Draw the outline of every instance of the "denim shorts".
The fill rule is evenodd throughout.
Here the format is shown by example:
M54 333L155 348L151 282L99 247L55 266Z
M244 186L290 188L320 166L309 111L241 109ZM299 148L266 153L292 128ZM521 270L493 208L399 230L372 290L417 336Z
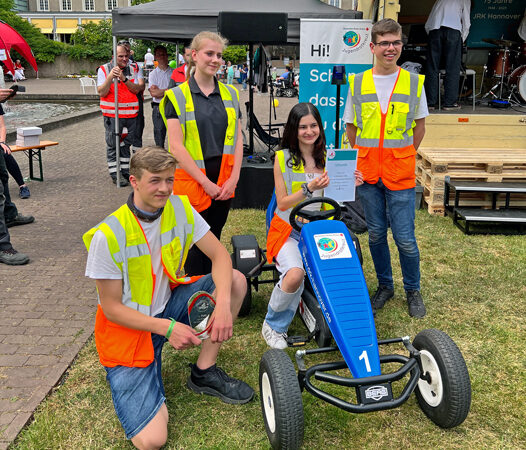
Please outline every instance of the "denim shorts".
M119 366L113 367L105 367L115 409L118 417L125 432L127 440L133 438L153 419L166 399L161 374L161 354L163 345L167 341L165 337L152 333L152 340L154 348L154 361L148 366L143 368ZM197 291L214 292L215 286L210 273L191 284L185 285L180 285L174 289L164 311L155 316L159 318L173 318L179 322L188 324L187 300Z

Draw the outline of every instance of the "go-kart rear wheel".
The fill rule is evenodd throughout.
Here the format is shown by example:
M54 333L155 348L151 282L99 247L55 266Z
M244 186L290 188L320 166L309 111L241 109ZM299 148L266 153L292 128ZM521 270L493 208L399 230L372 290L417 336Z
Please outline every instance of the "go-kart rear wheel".
M420 332L415 338L413 344L420 352L425 379L420 379L415 392L419 404L424 413L436 424L443 428L452 428L462 423L466 418L470 408L471 398L471 385L468 370L461 352L451 338L445 333L436 329L428 329Z
M273 449L296 449L300 447L303 441L304 425L304 418L301 392L293 363L284 351L276 349L272 349L264 353L260 362L259 379L261 406L268 438Z

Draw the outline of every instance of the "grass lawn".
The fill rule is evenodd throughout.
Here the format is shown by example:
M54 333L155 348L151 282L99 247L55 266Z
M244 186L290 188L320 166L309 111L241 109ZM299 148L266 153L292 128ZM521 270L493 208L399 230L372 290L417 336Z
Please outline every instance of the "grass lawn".
M472 386L472 404L470 413L463 424L453 430L442 430L429 421L419 408L414 395L399 409L360 415L347 413L304 392L305 433L304 448L506 448L511 449L526 448L526 320L526 238L522 236L466 236L454 227L450 219L429 216L426 211L417 211L416 229L421 255L422 291L428 313L422 321L408 317L396 249L392 247L396 295L376 317L378 338L412 336L426 328L437 328L447 332L461 349L469 370ZM269 448L259 404L258 372L259 360L267 348L259 334L271 288L267 285L254 295L251 315L237 321L234 336L221 351L219 363L230 374L246 381L256 389L256 401L242 406L227 405L215 398L195 395L185 387L189 363L196 360L198 349L178 353L165 345L163 367L163 374L170 416L168 448ZM65 380L37 410L32 424L22 431L12 449L53 449L130 448L114 412L104 370L99 363L92 339L70 369ZM230 236L237 234L255 234L261 246L264 242L264 212L252 210L232 210L222 241L230 248ZM364 258L364 273L371 291L375 289L376 281L365 235L360 235ZM305 333L301 324L296 318L291 327L291 334ZM293 357L293 350L286 350Z

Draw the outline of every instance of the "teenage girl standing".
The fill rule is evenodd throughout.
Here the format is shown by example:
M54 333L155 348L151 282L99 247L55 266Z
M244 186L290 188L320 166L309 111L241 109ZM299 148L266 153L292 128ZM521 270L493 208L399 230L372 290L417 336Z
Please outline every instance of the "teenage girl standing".
M216 74L222 63L222 58L226 40L217 33L209 32L202 32L195 36L191 44L191 60L187 74L187 81L176 87L167 91L160 105L160 111L166 123L170 151L178 161L174 183L174 194L187 195L192 205L209 224L214 235L219 239L223 227L226 222L234 193L239 178L243 155L238 91L234 87L225 85L217 81ZM188 275L209 274L211 270L210 260L194 246L189 253L185 268Z

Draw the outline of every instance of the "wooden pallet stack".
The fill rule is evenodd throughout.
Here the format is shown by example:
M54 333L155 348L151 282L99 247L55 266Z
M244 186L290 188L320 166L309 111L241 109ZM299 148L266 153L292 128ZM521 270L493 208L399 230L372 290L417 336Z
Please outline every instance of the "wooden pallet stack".
M508 148L504 149L488 148L437 148L421 147L418 151L416 165L417 182L424 187L424 199L430 214L444 215L444 180L447 175L453 180L499 182L526 181L526 150L521 148ZM462 201L464 206L491 207L491 195L480 193L474 193ZM514 204L520 206L526 206L526 194L516 200Z

